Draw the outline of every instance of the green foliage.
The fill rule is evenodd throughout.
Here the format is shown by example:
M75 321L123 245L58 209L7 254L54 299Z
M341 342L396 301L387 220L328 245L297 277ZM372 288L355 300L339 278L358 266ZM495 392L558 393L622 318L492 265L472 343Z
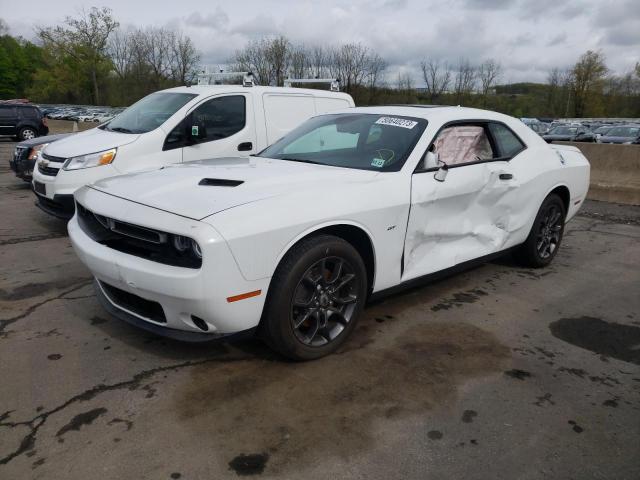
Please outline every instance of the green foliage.
M38 67L42 65L41 49L35 45L20 38L15 38L8 35L2 35L0 38L0 73L0 99L21 98L26 97L28 86L33 82L34 74Z

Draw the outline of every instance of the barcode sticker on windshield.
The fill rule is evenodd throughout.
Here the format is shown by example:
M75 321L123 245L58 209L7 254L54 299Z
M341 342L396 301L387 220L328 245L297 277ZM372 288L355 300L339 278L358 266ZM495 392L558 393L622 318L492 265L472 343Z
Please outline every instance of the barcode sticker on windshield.
M384 125L390 125L408 129L414 128L418 123L417 121L414 121L396 117L381 117L374 123Z

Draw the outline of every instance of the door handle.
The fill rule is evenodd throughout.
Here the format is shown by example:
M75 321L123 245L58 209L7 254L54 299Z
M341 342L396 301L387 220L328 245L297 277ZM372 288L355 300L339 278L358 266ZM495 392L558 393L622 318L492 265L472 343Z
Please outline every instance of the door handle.
M242 142L244 143L240 143L237 148L238 151L251 151L253 148L252 142Z
M507 173L503 173L499 174L499 179L502 180L509 180L513 179L513 174Z

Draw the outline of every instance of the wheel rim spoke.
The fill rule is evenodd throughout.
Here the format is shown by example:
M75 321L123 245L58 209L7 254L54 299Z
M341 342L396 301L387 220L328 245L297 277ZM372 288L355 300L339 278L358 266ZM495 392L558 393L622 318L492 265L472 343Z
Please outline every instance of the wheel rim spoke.
M291 323L295 336L303 343L312 347L318 347L332 342L343 332L353 316L357 306L359 280L349 262L342 257L330 256L318 260L315 264L311 265L300 279L294 293L291 303Z

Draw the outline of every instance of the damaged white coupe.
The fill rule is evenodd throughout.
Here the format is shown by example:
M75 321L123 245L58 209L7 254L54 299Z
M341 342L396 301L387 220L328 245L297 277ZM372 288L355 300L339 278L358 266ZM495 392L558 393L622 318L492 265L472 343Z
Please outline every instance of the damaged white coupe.
M206 340L243 332L255 332L276 350L293 359L310 360L334 351L349 338L368 298L511 251L528 267L544 267L552 261L561 244L565 223L575 215L586 196L589 183L589 163L576 147L548 144L519 120L493 112L461 107L360 107L312 118L254 157L199 161L102 180L75 192L76 212L68 227L75 251L95 276L97 293L104 306L117 317L148 330L181 340Z

